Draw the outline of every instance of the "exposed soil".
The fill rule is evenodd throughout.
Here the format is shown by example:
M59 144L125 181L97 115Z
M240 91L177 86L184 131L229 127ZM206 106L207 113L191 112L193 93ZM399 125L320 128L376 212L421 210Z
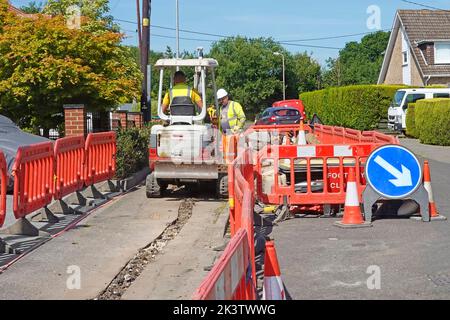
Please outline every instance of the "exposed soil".
M165 229L161 235L146 247L139 250L137 254L132 258L115 278L111 282L105 290L93 300L120 300L124 293L139 276L147 265L156 259L157 255L163 252L163 248L173 239L175 238L192 215L193 207L195 203L191 197L183 200L179 206L177 219Z

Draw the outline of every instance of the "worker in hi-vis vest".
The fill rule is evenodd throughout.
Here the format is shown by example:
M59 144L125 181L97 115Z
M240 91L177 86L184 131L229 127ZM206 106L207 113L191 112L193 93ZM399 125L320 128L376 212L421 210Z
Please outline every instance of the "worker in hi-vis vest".
M217 93L217 98L220 105L221 105L219 117L220 117L220 128L223 133L227 135L230 134L237 134L242 131L246 120L245 114L241 105L237 102L230 100L227 91L223 89L219 89Z
M162 112L165 113L171 105L196 105L201 111L203 104L202 99L198 93L192 88L186 84L186 77L183 71L176 71L174 75L173 81L174 85L165 95L162 104Z
M222 133L222 142L225 164L231 164L237 155L237 136L243 129L246 119L242 106L237 102L230 100L227 91L223 89L219 89L217 93L217 98L221 106L218 120L221 133Z

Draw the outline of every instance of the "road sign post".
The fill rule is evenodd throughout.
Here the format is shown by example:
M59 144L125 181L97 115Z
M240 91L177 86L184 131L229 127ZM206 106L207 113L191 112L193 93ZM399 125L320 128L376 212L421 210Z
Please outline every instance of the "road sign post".
M419 203L421 216L423 221L430 221L430 216L428 206L428 195L422 183L422 171L420 163L417 158L411 151L404 147L397 145L385 145L373 151L367 160L365 171L367 185L363 193L364 213L366 222L371 222L372 218L372 208L373 204L382 199L387 200L402 200L411 199Z

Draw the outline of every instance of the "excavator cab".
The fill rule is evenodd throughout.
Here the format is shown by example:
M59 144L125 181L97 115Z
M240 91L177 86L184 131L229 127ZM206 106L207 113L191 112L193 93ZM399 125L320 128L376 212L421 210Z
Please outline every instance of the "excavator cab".
M204 123L207 113L207 105L215 104L216 110L219 110L216 94L217 90L215 82L215 70L218 66L216 59L204 58L200 52L198 59L159 59L154 66L159 70L158 117L169 125L154 125L151 130L149 149L149 157L150 173L147 177L146 184L146 193L149 198L162 196L169 185L182 185L189 186L203 182L209 182L215 184L216 192L219 197L226 197L228 193L227 184L227 168L224 162L223 153L221 149L221 138L219 130L212 125ZM171 72L172 76L177 69L185 69L192 68L194 72L193 87L201 96L203 105L201 110L188 99L173 99L170 108L170 115L162 112L162 97L169 88L164 88L165 72ZM212 88L213 96L211 101L207 101L206 87ZM211 85L207 87L207 81L211 81Z

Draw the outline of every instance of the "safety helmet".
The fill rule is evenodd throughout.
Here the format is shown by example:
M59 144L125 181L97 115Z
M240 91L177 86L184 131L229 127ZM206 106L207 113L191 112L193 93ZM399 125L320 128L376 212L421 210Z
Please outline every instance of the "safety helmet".
M224 89L219 89L217 92L217 99L221 99L227 96L228 96L228 94L226 90Z

